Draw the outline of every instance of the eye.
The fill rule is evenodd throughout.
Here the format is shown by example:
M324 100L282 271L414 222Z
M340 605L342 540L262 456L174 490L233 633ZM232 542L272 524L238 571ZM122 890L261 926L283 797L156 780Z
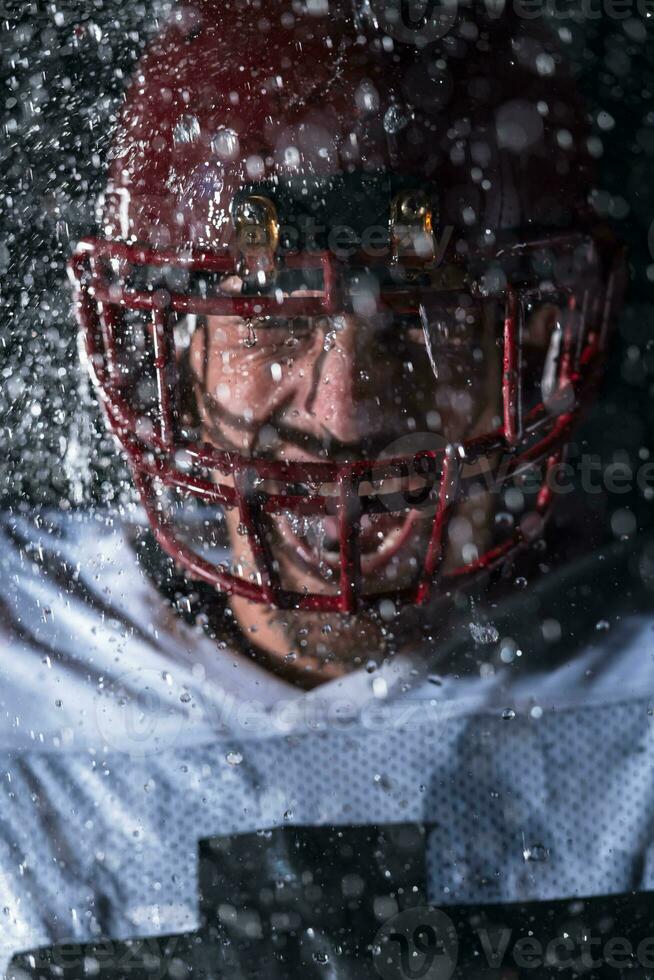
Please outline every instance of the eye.
M285 317L277 316L265 316L252 321L254 329L260 331L262 335L269 339L274 336L280 342L293 337L307 337L315 331L315 323L310 317L302 316Z
M293 342L310 335L315 331L310 318L302 317L287 318L267 316L268 317L224 318L214 323L212 331L212 342L222 348L244 347L250 350L257 351L278 347L289 341Z

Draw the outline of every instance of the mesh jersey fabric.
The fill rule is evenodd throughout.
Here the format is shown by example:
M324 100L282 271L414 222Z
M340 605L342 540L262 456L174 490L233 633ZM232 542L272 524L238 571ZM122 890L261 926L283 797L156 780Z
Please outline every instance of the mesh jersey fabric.
M654 888L653 837L654 686L652 616L616 613L612 623L586 635L576 626L561 639L570 656L503 643L523 655L506 664L484 653L485 671L470 633L458 655L474 669L437 676L407 659L302 693L186 626L172 613L139 567L128 527L94 517L59 517L45 523L7 516L2 524L2 616L0 626L0 874L3 967L15 951L55 942L190 930L197 926L197 843L200 838L290 824L317 825L423 821L429 825L427 856L429 899L436 904L558 898ZM543 620L567 604L574 609L598 569L609 583L615 556L600 555L561 579L553 576L535 592ZM492 616L500 635L516 627L516 604ZM606 612L607 587L599 595Z

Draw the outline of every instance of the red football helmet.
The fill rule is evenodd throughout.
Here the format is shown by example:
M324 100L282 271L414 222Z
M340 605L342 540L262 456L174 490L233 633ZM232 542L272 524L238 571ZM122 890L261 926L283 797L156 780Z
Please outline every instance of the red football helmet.
M539 535L553 497L547 474L557 464L602 360L620 273L619 250L605 229L595 227L588 204L589 168L583 113L556 46L544 35L510 17L460 14L448 34L429 45L414 48L379 32L370 6L358 14L343 1L242 0L227 6L206 0L182 7L136 68L113 144L109 179L100 214L102 237L81 241L71 263L91 375L108 419L129 460L150 521L161 545L192 575L227 591L284 608L349 611L384 598L421 604L435 587L491 567ZM327 562L315 562L319 588L297 588L285 581L278 554L285 548L311 566L312 521L335 539ZM248 572L215 559L213 529L233 510L256 563ZM445 558L451 519L481 494L487 530L454 560ZM334 400L347 399L353 415L360 397L370 431L338 436L316 408L330 379ZM343 324L358 324L356 377L349 382L322 377L324 361L345 335ZM182 514L200 503L207 511L202 540L194 539ZM476 393L493 385L492 414L471 410ZM201 332L194 363L204 358L204 377L189 381L189 352ZM411 536L409 573L397 575L396 557ZM221 375L207 368L209 343ZM507 512L507 488L522 502ZM425 438L415 433L420 412ZM544 335L529 325L547 322Z

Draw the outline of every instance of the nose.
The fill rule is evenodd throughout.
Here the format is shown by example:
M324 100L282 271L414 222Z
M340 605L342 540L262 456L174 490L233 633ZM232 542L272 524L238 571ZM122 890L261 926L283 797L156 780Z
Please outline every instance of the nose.
M310 385L305 393L304 410L321 431L327 430L338 441L347 444L357 444L372 435L379 418L379 392L375 383L371 353L372 337L370 324L355 315L347 315L331 318L322 339L323 348L316 357Z

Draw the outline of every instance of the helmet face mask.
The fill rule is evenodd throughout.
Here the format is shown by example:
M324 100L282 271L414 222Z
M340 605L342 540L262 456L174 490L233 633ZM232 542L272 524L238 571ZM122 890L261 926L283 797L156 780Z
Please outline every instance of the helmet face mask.
M475 290L414 289L415 309L401 314L384 311L382 291L374 313L364 317L344 304L341 313L330 313L332 298L313 290L295 291L276 315L244 315L243 296L203 296L196 306L187 293L172 293L163 286L141 291L117 285L109 279L111 263L162 259L125 246L81 245L76 258L81 308L90 358L109 419L127 453L158 537L190 572L229 591L284 607L347 611L385 596L414 603L426 600L444 558L448 522L463 502L486 495L485 509L500 512L505 489L532 481L558 460L599 356L603 309L597 308L599 260L591 239L578 237L560 246L584 291L580 295L564 284L546 289L514 285L491 297L474 297ZM247 578L196 555L176 529L174 514L186 497L238 514L239 529L251 546L253 566ZM446 578L458 578L491 565L525 540L540 535L551 495L543 482L517 528L504 518L482 554L469 535L459 563L449 557ZM188 346L200 426L187 424L178 380L175 315L197 318ZM307 582L316 579L315 592L287 588L279 575L287 551ZM158 483L176 490L180 499L169 514L156 493ZM540 318L548 321L544 335L531 338L529 324ZM239 277L235 266L224 270L224 280L233 284ZM205 257L185 263L194 272L203 272ZM322 254L331 277L338 278L331 255ZM175 269L179 257L165 256Z
M234 164L246 135L241 121L212 131L211 156L202 172L194 144L182 174L178 148L196 139L195 126L174 113L168 182L176 181L174 200L111 185L105 212L109 237L81 242L71 263L90 369L111 427L129 458L146 510L159 541L190 574L238 596L288 609L349 612L390 599L397 603L424 603L434 591L492 567L541 534L553 497L550 474L561 460L572 426L599 373L612 307L615 245L588 225L557 230L532 228L522 237L487 227L469 233L447 222L446 196L432 172L403 161L398 145L375 130L390 112L375 84L365 91L376 108L367 115L362 79L373 74L373 55L362 56L348 87L356 109L337 161L328 159L338 141L328 126L330 102L299 123L290 110L278 110L274 153ZM176 37L160 42L143 74L156 74L160 63L194 42ZM385 151L346 166L342 153L372 134ZM131 100L124 129L143 124ZM114 233L127 208L131 215L123 237ZM224 554L224 523L231 539L232 562ZM137 184L134 159L120 171ZM258 174L270 166L276 177Z

